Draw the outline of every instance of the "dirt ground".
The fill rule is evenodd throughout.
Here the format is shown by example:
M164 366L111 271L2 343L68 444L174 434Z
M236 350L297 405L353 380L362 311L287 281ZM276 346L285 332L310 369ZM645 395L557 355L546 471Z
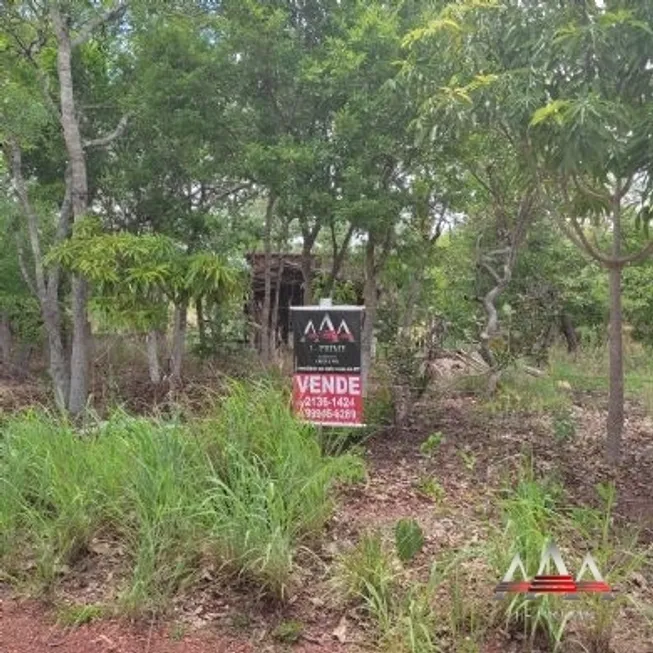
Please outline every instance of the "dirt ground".
M294 596L284 607L269 605L249 592L220 586L210 575L174 604L167 621L139 622L104 619L72 629L55 625L55 608L11 596L6 588L0 595L0 653L83 653L94 651L102 653L233 653L285 651L339 653L373 650L371 635L358 611L337 601L329 583L329 563L369 528L390 529L398 518L411 516L418 520L426 535L426 545L416 564L417 570L450 549L482 539L500 487L514 473L527 453L537 471L555 476L565 484L571 503L595 504L597 483L614 480L618 491L617 518L637 526L641 542L653 543L653 422L636 405L628 405L623 461L617 474L608 470L601 461L605 411L601 401L578 397L573 410L578 432L574 438L560 444L553 437L545 415L492 415L481 410L475 397L457 394L442 400L426 400L410 427L400 433L388 429L364 443L370 473L367 484L344 490L323 541L317 545L316 555L306 557ZM103 602L115 571L100 555L65 578L55 602ZM626 615L618 620L613 635L613 653L653 653L652 633ZM521 651L523 644L498 631L488 638L482 653L508 653ZM274 637L274 628L291 620L302 623L302 633L295 644L279 641ZM638 599L653 606L653 579L650 566L639 575ZM420 491L420 479L435 477L443 490L443 501L435 501ZM439 431L445 437L435 456L424 456L419 449L427 435ZM490 602L493 587L479 587Z

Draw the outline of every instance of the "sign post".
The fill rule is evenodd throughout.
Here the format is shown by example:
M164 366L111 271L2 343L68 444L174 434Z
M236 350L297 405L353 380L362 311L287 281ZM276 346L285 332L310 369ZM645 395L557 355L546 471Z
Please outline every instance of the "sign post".
M324 301L320 306L291 307L294 355L293 408L296 415L302 419L322 426L363 426L363 393L361 371L361 325L364 306L333 306Z

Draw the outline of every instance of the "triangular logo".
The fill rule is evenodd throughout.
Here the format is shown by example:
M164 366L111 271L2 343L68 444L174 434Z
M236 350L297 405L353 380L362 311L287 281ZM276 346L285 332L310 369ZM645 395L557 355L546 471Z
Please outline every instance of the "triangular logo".
M507 571L502 580L503 583L513 582L515 572L518 570L520 571L522 579L527 580L527 576L525 568L519 554L516 554L513 558L509 567Z
M320 332L327 331L333 331L335 330L329 314L325 314L325 315L320 325L320 329L319 330Z
M312 320L309 320L304 330L304 335L311 335L316 333L316 331Z
M540 565L537 575L539 576L545 573L550 568L550 564L552 561L559 575L564 576L569 576L569 573L566 567L555 542L550 541L544 550L541 558Z
M582 580L583 575L587 569L591 573L595 581L600 582L605 582L592 556L588 553L585 557L582 563L580 570L576 579L576 581Z

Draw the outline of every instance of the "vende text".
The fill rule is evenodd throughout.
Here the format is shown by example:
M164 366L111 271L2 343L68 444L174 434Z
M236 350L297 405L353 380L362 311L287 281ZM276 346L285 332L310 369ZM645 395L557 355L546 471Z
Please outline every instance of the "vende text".
M363 423L362 406L363 402L361 378L359 374L299 373L295 373L293 383L293 403L295 414L302 419L318 424L341 425L359 425Z
M360 377L356 375L314 374L296 374L295 377L299 390L302 395L307 394L319 395L323 394L330 395L342 395L361 396L361 384Z

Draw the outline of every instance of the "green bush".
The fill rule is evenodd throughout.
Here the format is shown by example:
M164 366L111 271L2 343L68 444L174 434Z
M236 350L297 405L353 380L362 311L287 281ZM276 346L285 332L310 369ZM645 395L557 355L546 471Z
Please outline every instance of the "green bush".
M242 574L282 598L292 577L296 547L320 533L333 505L328 491L335 480L352 480L361 476L362 463L354 456L325 457L312 428L293 420L285 394L268 384L234 386L213 417L185 425L132 417L120 412L82 433L61 419L35 411L6 421L0 443L0 563L8 578L37 581L49 588L62 571L87 553L92 538L99 534L116 540L125 552L131 574L121 598L126 609L154 608L195 576L202 556L212 556L219 567ZM37 573L23 571L33 566Z

